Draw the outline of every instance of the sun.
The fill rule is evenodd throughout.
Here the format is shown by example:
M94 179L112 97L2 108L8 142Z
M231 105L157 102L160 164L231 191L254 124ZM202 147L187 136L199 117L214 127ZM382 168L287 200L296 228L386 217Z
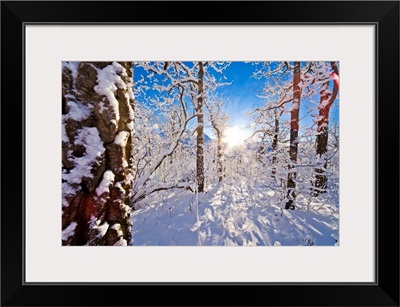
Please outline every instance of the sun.
M229 127L224 131L222 141L228 145L228 147L235 147L241 145L243 145L246 138L247 139L248 138L248 134L245 129L238 126L231 126L233 127Z

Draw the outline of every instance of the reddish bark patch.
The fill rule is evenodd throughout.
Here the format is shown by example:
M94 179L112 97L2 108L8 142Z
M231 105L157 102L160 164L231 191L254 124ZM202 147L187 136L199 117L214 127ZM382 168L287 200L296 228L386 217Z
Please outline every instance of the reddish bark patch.
M77 226L75 230L75 240L74 245L84 245L88 243L89 237L89 226L92 216L98 217L100 214L100 210L101 206L96 202L97 198L94 191L81 196L79 205L78 214Z
M107 221L110 223L116 223L120 221L121 213L121 208L120 204L122 203L122 197L123 199L122 191L118 188L115 187L111 189L110 194L110 198L107 202Z
M83 196L80 204L82 212L82 219L89 221L92 215L95 216L96 216L96 204L93 198L93 193L89 193L88 195Z
M338 88L339 88L339 77L337 73L336 72L332 72L333 82L334 80L334 86Z

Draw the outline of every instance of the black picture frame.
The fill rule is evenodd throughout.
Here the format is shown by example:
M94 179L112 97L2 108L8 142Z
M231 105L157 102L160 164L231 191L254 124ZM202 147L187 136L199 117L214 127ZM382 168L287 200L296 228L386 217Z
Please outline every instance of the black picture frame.
M399 128L399 1L306 1L204 2L104 1L2 1L1 6L1 196L1 306L177 306L212 305L229 306L399 306ZM376 26L376 132L375 136L376 152L376 194L376 282L363 284L341 283L299 284L277 283L176 283L110 284L106 283L90 284L25 284L24 279L24 225L25 183L24 172L25 168L24 93L24 26L29 23L58 24L81 23L123 23L224 24L371 24ZM178 8L180 12L191 11L190 17L176 13ZM42 187L45 202L46 188Z

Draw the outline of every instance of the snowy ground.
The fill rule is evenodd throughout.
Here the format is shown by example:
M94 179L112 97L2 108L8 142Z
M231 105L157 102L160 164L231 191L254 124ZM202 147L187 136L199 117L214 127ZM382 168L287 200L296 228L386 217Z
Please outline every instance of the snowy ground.
M159 194L146 198L146 205L142 204L142 208L132 212L132 229L133 245L162 246L176 245L183 246L205 245L250 246L280 245L285 246L338 245L339 217L338 208L330 206L320 202L305 202L295 210L282 210L276 192L263 186L250 186L243 180L237 179L217 185L208 191L197 195L189 191L180 189L165 191Z

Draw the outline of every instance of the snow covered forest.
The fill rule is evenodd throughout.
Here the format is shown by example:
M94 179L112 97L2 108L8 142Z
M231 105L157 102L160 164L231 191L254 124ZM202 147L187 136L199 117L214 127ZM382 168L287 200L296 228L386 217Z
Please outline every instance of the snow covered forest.
M62 245L173 246L339 246L339 62L171 62L62 62Z

